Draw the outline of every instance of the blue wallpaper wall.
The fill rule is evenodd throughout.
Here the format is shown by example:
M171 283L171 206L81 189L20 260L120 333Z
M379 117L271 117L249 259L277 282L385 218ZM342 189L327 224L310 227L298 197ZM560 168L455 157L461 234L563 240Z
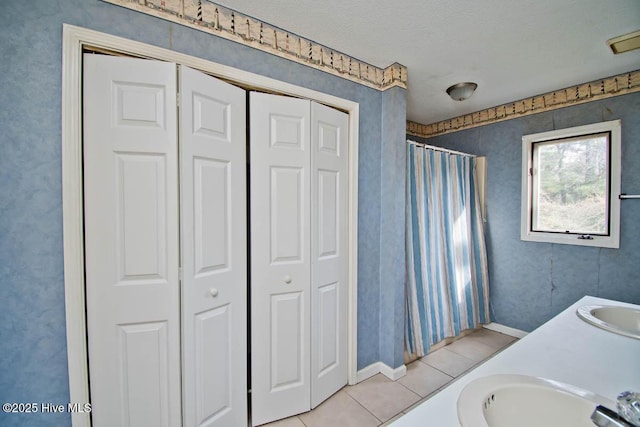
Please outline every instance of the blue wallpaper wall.
M405 309L404 296L404 284L401 288L394 285L397 283L404 283L405 275L405 199L406 166L406 143L403 137L406 133L406 121L401 121L406 112L406 91L396 88L383 92L382 151L382 161L381 166L384 178L382 182L381 203L380 276L380 327L382 336L404 336ZM404 341L380 341L380 360L389 366L396 367L404 364Z
M405 113L405 89L392 89L392 103L383 104L383 93L289 61L197 31L96 0L33 1L3 0L0 4L0 124L0 282L2 292L0 305L0 402L46 402L65 405L69 400L64 305L61 174L61 83L62 23L68 23L167 48L355 101L360 103L358 287L358 368L381 360L381 352L392 354L384 360L394 368L403 362L397 356L404 340L397 316L405 310L400 295L403 288L404 266L402 257L382 265L382 257L388 256L404 237L403 209L388 210L386 203L402 203L395 193L399 190L388 183L399 183L403 165L399 158L383 164L382 156L395 151L404 139ZM69 414L40 414L18 415L0 413L0 426L69 426ZM395 243L388 247L381 243L381 234ZM384 289L381 285L380 275L385 274ZM384 309L393 315L382 316Z
M619 249L594 248L520 241L521 147L522 135L617 119L622 119L622 192L640 194L640 93L634 93L511 120L427 139L427 143L487 156L487 187L486 200L488 223L487 236L492 308L494 321L530 332L585 295L589 295L640 304L640 286L638 264L640 260L640 200L624 200L621 204L621 240Z

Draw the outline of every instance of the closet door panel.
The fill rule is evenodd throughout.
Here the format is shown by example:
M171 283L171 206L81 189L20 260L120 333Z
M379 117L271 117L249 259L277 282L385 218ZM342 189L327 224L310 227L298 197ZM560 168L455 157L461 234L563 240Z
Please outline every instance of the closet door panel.
M317 255L319 259L325 259L338 256L338 244L340 236L338 213L340 207L340 192L339 190L340 176L339 172L332 170L326 170L318 169L316 176L318 209L317 210L317 225L318 229L317 238Z
M194 271L195 277L201 277L230 267L230 240L229 213L230 207L228 201L231 194L230 169L230 162L199 158L193 158L193 194L194 198L193 203L194 253Z
M115 155L116 195L116 208L119 214L115 219L117 250L119 254L117 266L120 285L126 282L157 281L166 282L167 277L166 246L167 241L165 213L167 209L166 190L166 170L165 157L161 155L145 154L122 154Z
M226 304L219 307L196 314L193 323L195 339L193 348L188 351L193 353L194 363L193 369L196 374L195 383L191 385L195 388L195 395L190 397L196 401L184 402L196 411L194 415L198 424L184 424L188 425L215 425L216 419L223 418L226 414L228 420L234 404L231 390L232 382L237 374L233 370L233 363L231 351L233 336L232 326L233 322L233 314L230 304ZM237 384L238 388L242 389L244 384Z
M252 423L257 425L310 410L310 324L310 211L310 112L309 101L252 92L250 96L250 153L251 175L250 189L251 233L251 281Z
M311 222L312 237L311 254L311 332L311 408L315 407L341 388L347 383L347 257L347 159L348 115L312 101L311 106L312 185Z
M97 426L174 426L181 424L180 367L180 301L178 272L177 147L176 112L176 72L174 64L99 55L84 55L83 107L86 295L89 365L92 406L92 425Z
M304 346L304 339L305 335L303 328L306 323L303 318L304 313L303 306L303 291L283 294L272 295L271 300L271 355L271 364L270 369L271 373L270 390L274 392L285 391L290 388L304 386L305 382L304 373L304 365L302 357L306 352Z
M270 240L271 264L304 263L304 253L303 249L305 233L302 228L305 222L302 215L305 210L303 204L306 196L304 192L305 172L302 168L284 167L272 167L270 171Z
M182 282L182 297L184 425L216 427L247 424L247 337L246 250L246 110L245 91L241 89L186 67L180 66L180 131Z

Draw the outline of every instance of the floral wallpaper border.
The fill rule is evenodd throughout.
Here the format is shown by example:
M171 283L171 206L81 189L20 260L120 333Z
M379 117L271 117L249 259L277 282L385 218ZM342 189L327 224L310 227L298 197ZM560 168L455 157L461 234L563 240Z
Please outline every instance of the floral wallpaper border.
M174 22L243 44L326 72L382 91L397 86L407 89L407 70L405 66L395 63L384 69L366 63L342 53L299 36L211 2L207 0L101 0Z
M418 137L427 138L524 116L606 98L640 91L640 70L582 84L513 102L450 119L426 125L407 120L407 134Z

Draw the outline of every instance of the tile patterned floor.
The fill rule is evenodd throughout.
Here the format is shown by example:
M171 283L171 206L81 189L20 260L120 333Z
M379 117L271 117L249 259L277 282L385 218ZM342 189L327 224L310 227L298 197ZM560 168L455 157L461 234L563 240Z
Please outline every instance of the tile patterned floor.
M486 329L480 329L407 365L407 375L394 382L380 373L356 385L345 387L312 411L289 418L264 425L264 427L327 427L331 426L352 427L369 427L386 426L418 405L459 376L513 343L516 338Z

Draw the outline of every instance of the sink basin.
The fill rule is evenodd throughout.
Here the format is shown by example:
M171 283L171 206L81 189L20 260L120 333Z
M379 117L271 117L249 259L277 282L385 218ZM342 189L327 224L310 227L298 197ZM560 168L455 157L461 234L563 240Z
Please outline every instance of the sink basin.
M598 404L615 409L615 403L594 393L566 384L542 378L520 375L493 375L474 380L463 389L457 401L458 418L462 427L567 427L595 427L590 418L593 411Z
M577 315L585 321L600 328L622 335L638 339L640 339L640 310L638 309L627 307L600 305L587 305L577 308Z

